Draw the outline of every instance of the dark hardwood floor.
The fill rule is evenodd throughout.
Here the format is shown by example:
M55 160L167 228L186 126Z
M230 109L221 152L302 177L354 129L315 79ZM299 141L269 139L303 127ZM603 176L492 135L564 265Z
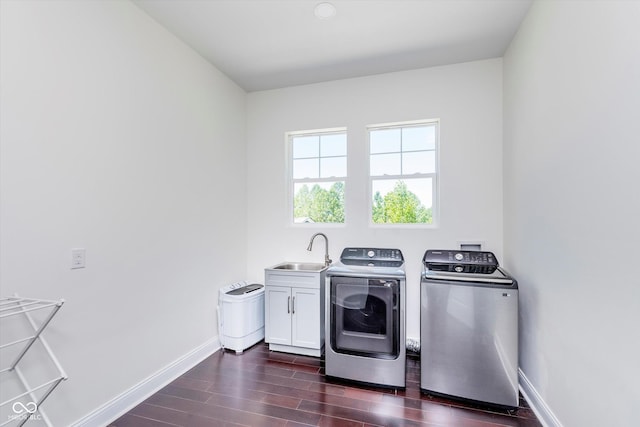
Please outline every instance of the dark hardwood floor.
M111 424L111 427L184 426L360 426L411 426L416 425L478 427L503 426L541 426L524 399L520 398L520 406L514 413L465 404L459 402L421 394L419 388L420 372L419 359L407 357L407 389L399 391L326 380L322 361L316 358L271 352L262 341L240 355L230 351L219 351L214 354Z

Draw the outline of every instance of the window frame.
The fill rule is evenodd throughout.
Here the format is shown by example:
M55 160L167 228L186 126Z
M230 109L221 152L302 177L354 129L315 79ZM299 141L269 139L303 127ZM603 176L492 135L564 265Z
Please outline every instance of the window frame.
M440 193L439 189L440 163L440 118L388 123L366 125L367 162L368 184L368 206L367 211L369 228L438 228L440 219L439 210L440 202L439 204ZM430 173L422 173L387 175L372 175L371 170L371 131L389 129L399 129L411 127L430 126L435 126L434 159L434 172ZM432 214L432 223L377 223L373 221L373 183L377 180L408 180L418 178L431 178L432 204L431 208ZM402 144L399 152L401 165L402 165ZM414 152L417 150L409 150L406 152Z
M286 158L287 202L286 204L288 212L287 217L287 225L293 227L301 227L306 228L319 226L324 228L331 227L345 227L347 223L346 213L347 209L346 207L347 203L346 190L349 170L348 166L349 160L347 127L335 127L331 128L327 128L285 132ZM318 136L331 135L334 134L344 134L346 139L345 156L328 156L325 158L338 157L345 157L346 163L346 174L340 177L314 178L294 178L294 156L293 141L295 137L306 136ZM336 182L343 182L345 189L344 205L343 206L345 214L344 222L339 223L315 222L295 222L295 208L294 204L295 192L295 185L299 183L334 183ZM322 158L320 151L318 154L318 161Z

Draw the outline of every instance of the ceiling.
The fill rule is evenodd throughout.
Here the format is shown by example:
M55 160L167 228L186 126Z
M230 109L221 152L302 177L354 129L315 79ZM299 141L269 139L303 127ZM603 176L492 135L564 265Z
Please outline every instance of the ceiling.
M335 17L320 20L314 16L314 6L326 0L132 0L144 11L191 47L248 92L355 77L500 57L508 46L533 0L330 0L336 9Z

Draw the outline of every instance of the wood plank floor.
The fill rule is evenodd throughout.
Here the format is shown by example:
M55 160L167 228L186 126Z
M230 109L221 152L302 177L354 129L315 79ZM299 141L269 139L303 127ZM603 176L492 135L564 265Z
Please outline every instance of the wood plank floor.
M407 390L397 391L326 380L322 361L316 358L271 352L262 341L240 355L227 351L218 351L151 397L111 424L110 427L225 426L342 426L346 427L393 426L453 426L470 427L515 426L530 427L541 426L523 398L520 406L514 413L464 404L459 402L421 394L419 389L420 371L418 358L407 357Z

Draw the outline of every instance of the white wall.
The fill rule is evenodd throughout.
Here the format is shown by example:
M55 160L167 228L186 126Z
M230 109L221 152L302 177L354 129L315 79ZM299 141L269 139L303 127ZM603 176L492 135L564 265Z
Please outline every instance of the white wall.
M638 333L640 321L640 281L635 270L637 249L640 238L640 171L638 164L640 155L640 2L559 2L541 1L534 4L504 58L504 138L505 252L506 262L520 281L521 323L520 366L527 378L560 424L567 426L628 426L637 424L636 410L640 397L637 381L640 376Z
M244 277L246 264L245 92L129 2L117 1L1 1L1 20L1 223L0 244L1 294L67 300L45 335L70 376L43 406L56 426L70 424L188 352L217 336L216 318L217 288ZM70 248L86 248L86 269L70 271Z
M324 231L330 240L330 255L336 261L345 246L397 247L402 250L406 259L408 282L407 335L419 338L419 280L422 255L427 248L455 247L459 241L482 241L501 258L502 250L502 61L496 59L457 65L403 72L253 93L248 95L247 155L248 177L248 277L263 282L263 268L282 261L323 261L323 240L317 241L311 254L305 250L312 233ZM441 118L440 165L440 226L436 229L369 228L368 223L368 170L366 125L429 118ZM346 225L294 227L287 224L287 184L285 132L340 126L348 127L348 179L346 185Z

